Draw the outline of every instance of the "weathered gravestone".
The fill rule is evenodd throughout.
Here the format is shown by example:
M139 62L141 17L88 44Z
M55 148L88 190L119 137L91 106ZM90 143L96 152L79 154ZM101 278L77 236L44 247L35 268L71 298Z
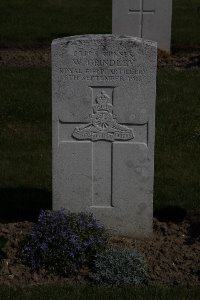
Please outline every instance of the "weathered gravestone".
M156 43L128 37L120 37L109 35L90 35L70 37L54 40L52 44L53 90L53 208L57 210L62 207L75 212L90 211L114 233L142 237L148 236L152 231L153 186L154 166L154 129L156 86Z
M158 47L163 50L170 52L171 36L171 29L172 7L172 0L113 0L113 7L112 30L113 34L124 34L136 37L152 40L158 42Z

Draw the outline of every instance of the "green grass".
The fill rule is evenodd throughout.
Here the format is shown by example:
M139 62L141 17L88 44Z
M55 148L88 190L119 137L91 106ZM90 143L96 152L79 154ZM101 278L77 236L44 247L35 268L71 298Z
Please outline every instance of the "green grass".
M50 69L46 67L19 68L15 67L1 67L0 71L1 109L1 119L0 130L1 138L0 185L1 189L8 188L18 189L20 187L26 189L38 189L51 191L51 88ZM154 207L158 208L167 205L177 205L186 209L195 209L200 208L199 198L200 192L200 166L199 162L200 144L200 108L199 104L200 94L198 87L200 80L200 70L184 70L180 71L170 70L159 70L158 74L157 93L156 130L155 173Z
M7 300L11 299L16 300L57 300L98 300L106 299L113 300L198 300L200 289L193 289L189 290L182 288L147 288L143 288L141 289L132 287L126 288L114 288L110 289L100 288L93 288L89 287L83 288L77 288L66 286L61 287L55 285L51 286L41 286L30 288L26 288L22 289L18 288L0 287L0 299L4 299Z
M184 208L193 209L200 208L199 198L200 192L200 166L199 162L200 144L200 107L199 103L200 95L200 90L197 88L200 81L200 71L186 70L181 71L165 70L158 71L157 94L156 127L155 180L155 195L154 193L155 204L157 207L165 205L177 205Z
M11 68L1 67L0 74L1 79L0 83L1 97L0 95L1 109L1 121L0 126L1 130L0 134L1 144L0 154L1 156L0 165L1 173L0 177L1 187L35 187L45 189L51 189L51 79L50 68Z
M0 0L0 40L2 45L10 45L18 43L28 45L40 43L50 43L53 38L78 34L97 33L101 32L102 33L111 32L111 0L63 0L13 0L8 2L7 0Z
M0 46L14 46L18 45L31 46L41 44L49 44L51 40L58 37L81 34L96 33L111 33L112 13L112 0L41 0L0 0ZM174 48L193 47L200 46L200 5L199 0L173 0L172 44Z
M173 0L173 7L172 30L172 47L177 48L183 48L188 49L186 48L192 47L191 48L196 46L200 47L200 4L199 0Z

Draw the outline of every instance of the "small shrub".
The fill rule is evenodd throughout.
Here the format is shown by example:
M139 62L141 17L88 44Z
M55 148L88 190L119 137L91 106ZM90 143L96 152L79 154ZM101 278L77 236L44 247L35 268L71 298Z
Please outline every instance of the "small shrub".
M76 214L62 210L54 211L47 210L41 212L38 218L38 223L33 224L31 232L22 244L21 257L23 262L31 267L31 269L36 270L40 268L44 268L60 275L64 275L64 276L72 274L78 271L78 269L84 266L89 266L92 262L96 254L98 254L105 246L107 240L104 227L102 225L98 224L91 213L80 213Z
M135 250L116 248L111 247L101 253L97 255L94 265L94 270L91 274L91 279L96 283L104 285L114 285L116 286L133 284L136 285L142 283L145 277L146 266L141 254Z

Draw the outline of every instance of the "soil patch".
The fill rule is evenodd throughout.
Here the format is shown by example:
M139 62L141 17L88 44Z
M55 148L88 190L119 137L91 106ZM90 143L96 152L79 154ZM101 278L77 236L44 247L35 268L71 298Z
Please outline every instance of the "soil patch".
M162 51L158 50L158 67L169 67L177 69L196 69L200 68L200 49L194 49L196 50L191 50L191 52L184 51L184 50L173 53L170 55Z
M147 276L148 280L148 284L158 285L162 284L167 285L179 285L189 287L194 287L199 285L200 281L200 223L199 212L194 215L186 216L184 220L180 222L164 222L154 218L154 232L152 238L147 240L136 240L132 238L127 238L114 236L110 238L110 243L122 247L135 248L142 252L147 262L148 268ZM33 272L26 266L21 263L17 255L19 244L30 229L33 223L27 221L23 222L9 223L0 223L0 234L7 238L8 240L5 250L8 257L2 260L2 265L0 271L0 284L25 286L30 285L52 283L62 283L66 282L83 283L87 283L88 270L83 270L76 276L72 278L62 278L49 273L44 270L37 272Z
M0 49L0 65L21 66L46 66L50 65L51 59L51 52L50 47L46 47L48 48L24 49L19 48L4 49Z
M0 49L0 65L21 66L49 66L51 63L51 51L49 46L45 48L26 49L16 48L8 48L10 49L4 48ZM186 50L182 50L178 52L173 53L170 55L165 52L158 50L158 67L169 67L179 69L196 69L200 68L200 48L192 50L189 54Z

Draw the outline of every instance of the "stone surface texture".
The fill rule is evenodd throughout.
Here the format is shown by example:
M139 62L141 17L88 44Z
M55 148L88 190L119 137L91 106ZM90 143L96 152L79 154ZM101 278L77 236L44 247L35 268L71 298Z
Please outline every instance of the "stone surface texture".
M113 34L123 34L155 41L158 43L158 48L159 48L165 51L170 52L171 37L171 30L172 8L172 0L113 0L113 5L112 30Z
M53 104L53 209L65 208L75 212L90 211L114 234L137 237L149 237L152 231L153 197L155 114L157 43L131 37L110 35L88 35L57 39L52 42L52 82Z

